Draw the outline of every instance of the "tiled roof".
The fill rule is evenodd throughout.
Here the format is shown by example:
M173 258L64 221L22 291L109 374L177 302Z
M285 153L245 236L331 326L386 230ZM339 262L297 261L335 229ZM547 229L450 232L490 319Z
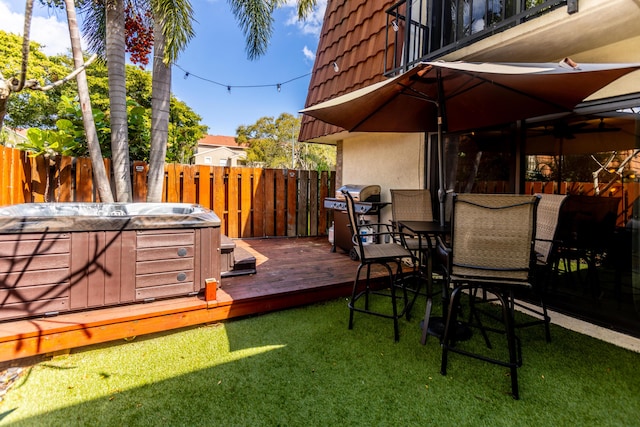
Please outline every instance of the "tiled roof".
M329 0L327 5L306 102L305 108L385 79L383 75L386 31L386 15L385 10L397 1L345 0ZM310 116L303 115L299 140L306 141L343 131L343 129L323 122ZM334 61L340 69L336 72L334 68Z
M220 146L237 148L241 147L236 142L235 137L230 136L212 135L207 135L198 141L198 145L215 147Z

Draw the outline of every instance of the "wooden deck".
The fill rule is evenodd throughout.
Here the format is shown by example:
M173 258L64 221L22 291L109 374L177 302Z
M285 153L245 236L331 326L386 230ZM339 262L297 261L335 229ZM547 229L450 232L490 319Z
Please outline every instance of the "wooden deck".
M358 263L339 250L333 254L326 238L271 238L264 239L237 240L236 245L244 248L256 257L257 271L255 275L224 278L217 290L215 300L205 301L204 296L176 298L146 303L93 310L50 317L0 323L0 362L38 355L46 355L88 345L129 338L142 335L293 307L349 295Z

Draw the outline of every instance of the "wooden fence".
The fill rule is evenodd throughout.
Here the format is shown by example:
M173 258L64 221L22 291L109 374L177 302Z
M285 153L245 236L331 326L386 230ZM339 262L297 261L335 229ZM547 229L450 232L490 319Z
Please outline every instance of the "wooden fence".
M222 232L230 237L314 236L326 235L331 212L323 207L323 199L335 191L334 174L330 172L233 167L169 164L165 168L164 202L197 203L213 210L222 221ZM92 182L92 167L90 159L63 157L53 164L49 164L43 157L30 158L23 152L0 145L0 206L12 204L49 201L68 202L100 202ZM148 164L141 162L133 162L132 170L133 201L140 202L146 201ZM110 166L109 160L104 160L108 171ZM48 175L51 183L46 185Z
M165 180L163 201L170 202L197 203L213 210L222 220L222 232L230 237L315 236L326 234L333 212L324 208L322 200L335 192L334 173L310 171L170 164L165 167ZM90 159L63 157L51 166L42 157L30 158L25 153L18 150L0 146L0 206L20 203L43 202L48 188L50 196L48 200L64 202L74 201L83 202L99 201L92 183L92 167ZM633 204L640 195L640 183L614 184L604 196L621 197L618 225L624 225L633 212ZM550 193L595 195L593 183L562 183L558 192L558 184L554 182L526 182L525 193ZM132 168L133 201L146 201L148 164L135 161ZM503 193L508 191L508 183L504 181L476 182L472 191L482 193ZM110 166L109 160L104 160L108 171ZM52 182L47 186L47 172Z

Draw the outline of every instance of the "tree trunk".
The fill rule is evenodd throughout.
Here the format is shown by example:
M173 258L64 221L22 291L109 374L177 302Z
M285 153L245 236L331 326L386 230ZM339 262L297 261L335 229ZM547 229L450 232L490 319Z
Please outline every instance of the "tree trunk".
M93 116L87 80L85 71L83 69L76 77L84 127L90 156L92 164L94 183L97 187L99 197L102 202L109 203L114 203L113 196L106 171ZM74 0L65 0L71 44L74 61L74 65L76 69L82 67L84 63L76 14Z
M25 19L23 29L22 57L20 79L13 78L11 82L4 79L2 73L0 73L0 131L2 130L5 116L7 112L8 99L12 92L18 92L22 90L24 86L26 78L26 74L28 66L30 38L30 29L32 17L33 4L33 0L27 0L25 4Z
M110 108L111 136L112 162L116 193L116 201L121 202L132 202L132 193L128 140L128 130L126 100L125 69L125 33L124 24L125 20L123 0L107 0L106 5L106 52L108 73Z
M171 74L171 68L164 63L165 38L159 24L156 24L154 34L154 46L152 88L151 144L148 181L148 202L161 202L164 179L164 168L167 148L170 102ZM161 23L160 18L155 15L154 22Z

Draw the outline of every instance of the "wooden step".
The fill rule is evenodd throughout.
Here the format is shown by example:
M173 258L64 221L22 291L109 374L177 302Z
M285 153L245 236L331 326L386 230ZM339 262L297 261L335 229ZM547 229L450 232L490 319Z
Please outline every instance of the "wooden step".
M255 274L257 272L256 267L256 259L250 252L243 248L236 246L233 240L223 234L221 241L221 277L231 277L233 276Z

